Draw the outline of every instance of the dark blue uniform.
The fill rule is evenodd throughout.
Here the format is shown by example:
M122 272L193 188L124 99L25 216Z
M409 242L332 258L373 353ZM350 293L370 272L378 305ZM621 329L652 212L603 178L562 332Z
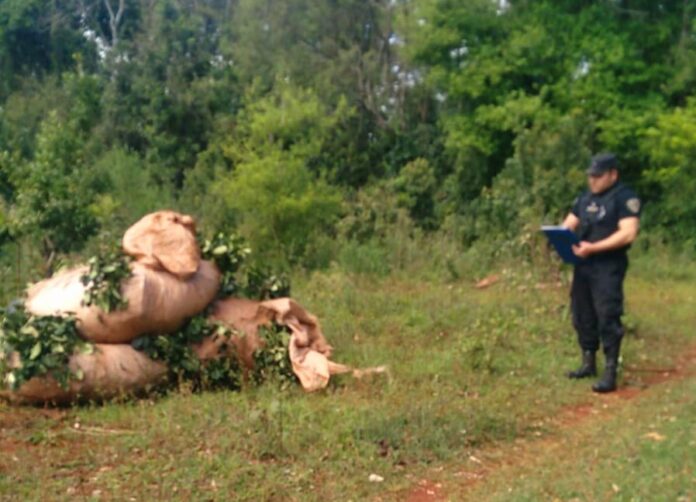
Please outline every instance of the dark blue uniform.
M605 353L614 351L617 355L623 334L621 319L623 312L623 282L628 265L627 251L630 246L592 255L575 266L571 294L571 304L574 326L578 335L578 341L583 351L597 352L601 341ZM640 217L641 207L640 201L634 192L624 184L618 182L604 192L597 194L586 191L575 202L572 212L580 221L576 232L581 241L596 242L604 239L618 230L618 224L621 219L628 217Z

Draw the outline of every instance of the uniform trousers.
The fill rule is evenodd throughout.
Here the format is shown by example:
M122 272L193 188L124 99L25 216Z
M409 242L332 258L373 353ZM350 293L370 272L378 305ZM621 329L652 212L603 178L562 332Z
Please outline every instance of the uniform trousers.
M624 300L623 283L628 266L627 256L624 254L616 256L592 256L575 266L571 291L571 305L574 327L577 333L579 344L582 350L596 352L599 348L601 342L605 353L619 348L624 332L621 321Z

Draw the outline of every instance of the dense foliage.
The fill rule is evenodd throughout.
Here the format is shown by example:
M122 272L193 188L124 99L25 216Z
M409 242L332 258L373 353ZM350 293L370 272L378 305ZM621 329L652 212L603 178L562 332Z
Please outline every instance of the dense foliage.
M150 209L173 207L195 215L204 229L233 228L246 237L262 263L325 267L354 242L380 244L396 224L414 233L443 231L461 246L487 239L509 248L539 223L559 222L584 182L583 170L592 152L614 150L622 161L622 176L635 186L645 202L645 226L666 242L693 251L694 96L696 81L696 7L693 2L634 0L577 1L479 0L320 1L186 0L72 0L53 2L6 0L0 4L0 264L5 271L12 250L50 274L55 260L121 234L124 228Z

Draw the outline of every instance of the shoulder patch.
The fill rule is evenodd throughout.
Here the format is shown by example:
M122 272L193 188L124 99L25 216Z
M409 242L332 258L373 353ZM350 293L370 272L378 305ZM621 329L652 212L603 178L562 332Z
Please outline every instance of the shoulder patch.
M634 197L635 198L631 198L626 201L626 206L631 212L635 214L639 213L641 205L640 201L639 199Z

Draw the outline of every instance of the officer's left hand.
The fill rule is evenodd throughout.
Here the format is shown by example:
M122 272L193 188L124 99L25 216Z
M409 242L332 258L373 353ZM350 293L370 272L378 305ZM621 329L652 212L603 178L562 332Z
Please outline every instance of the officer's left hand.
M587 241L582 241L578 244L571 247L576 256L582 258L586 258L591 255L594 251L593 244Z

